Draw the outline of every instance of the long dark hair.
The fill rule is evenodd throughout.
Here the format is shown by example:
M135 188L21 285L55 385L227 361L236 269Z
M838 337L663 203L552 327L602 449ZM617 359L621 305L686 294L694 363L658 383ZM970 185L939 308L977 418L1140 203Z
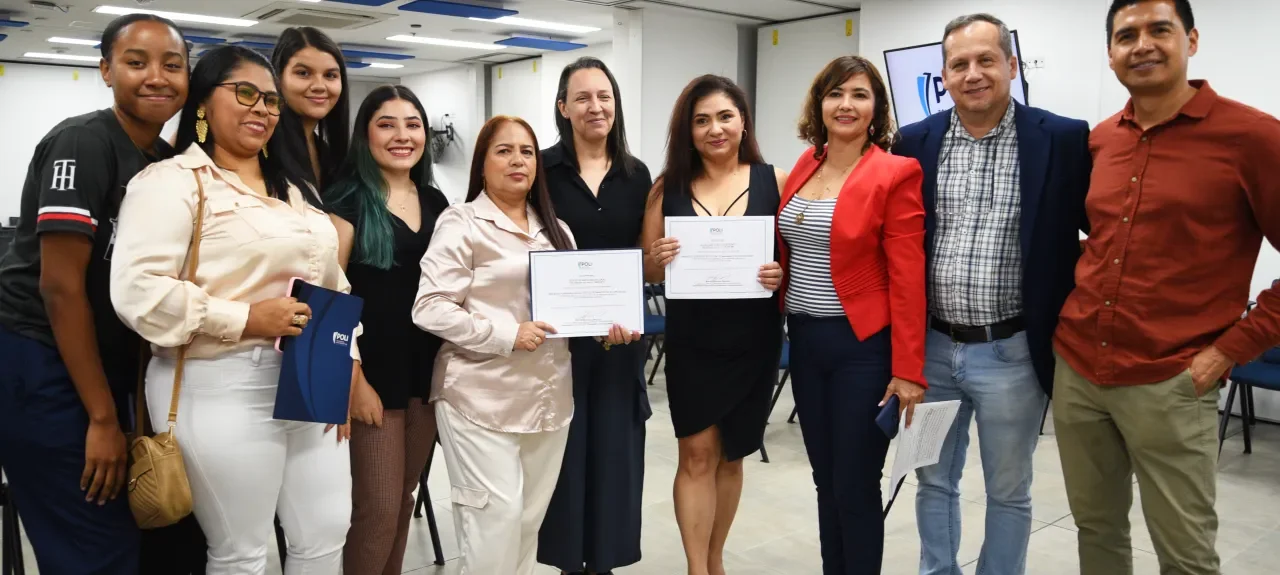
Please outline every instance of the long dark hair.
M242 66L259 66L271 73L274 79L275 73L269 61L261 54L240 46L224 46L214 49L200 58L190 77L188 97L182 110L176 134L175 149L184 151L197 142L195 127L199 108L205 105L215 89L229 78L234 70ZM258 159L270 197L289 202L288 187L291 183L298 188L307 202L317 207L321 206L320 200L313 188L295 175L296 169L289 169L286 161L279 152L278 138L273 137L268 142L265 154L259 154ZM212 158L216 135L211 126L205 142L197 145Z
M739 162L755 165L765 163L754 135L755 130L745 92L729 78L715 75L704 75L693 80L683 91L676 101L670 121L664 170L660 178L663 192L687 193L691 188L693 181L705 172L702 157L693 144L692 127L695 106L702 99L721 92L730 98L742 117L744 129L738 155Z
M819 158L824 154L829 134L823 119L822 104L827 94L856 75L866 75L875 100L873 115L869 128L868 137L863 152L874 144L887 152L894 142L896 131L890 110L890 104L885 83L875 65L865 58L858 56L841 56L831 61L815 78L810 87L798 127L799 137L814 146L814 157Z
M316 181L315 172L310 159L304 125L302 118L286 104L282 108L279 124L273 138L280 142L280 153L290 159L291 163L306 167L300 175L318 189L322 189L333 180L334 172L348 154L349 114L349 86L344 57L339 46L320 30L310 27L295 27L286 29L277 40L272 56L272 62L282 79L288 73L287 66L297 52L310 46L332 56L338 64L341 83L341 93L334 107L324 119L319 122L316 143L320 166L320 181Z
M626 137L622 100L618 83L607 66L599 59L591 57L583 57L571 63L564 68L560 76L555 104L553 109L559 140L567 152L564 160L576 170L580 170L574 145L572 122L560 113L558 104L567 102L568 95L567 91L570 78L574 73L582 70L597 69L604 73L611 85L614 99L614 122L607 138L607 151L613 164L621 166L627 176L633 175L636 167L636 160L629 150Z
M418 98L408 87L397 85L383 85L370 92L361 105L356 116L349 152L342 166L335 174L335 183L326 189L323 196L326 208L354 225L356 234L351 260L381 269L390 269L394 264L394 232L392 215L386 204L385 197L389 190L387 181L371 153L368 135L373 116L385 102L396 100L409 101L417 111L426 134L430 134L425 110ZM432 184L432 160L429 135L423 143L423 156L410 172L410 177L418 190L423 190Z
M477 136L465 202L474 201L484 190L484 168L489 148L498 129L508 123L516 123L528 132L533 144L536 166L534 179L527 200L545 228L553 246L559 250L572 249L572 244L567 234L559 224L547 186L543 160L535 132L527 122L521 118L509 116L495 116L486 122Z

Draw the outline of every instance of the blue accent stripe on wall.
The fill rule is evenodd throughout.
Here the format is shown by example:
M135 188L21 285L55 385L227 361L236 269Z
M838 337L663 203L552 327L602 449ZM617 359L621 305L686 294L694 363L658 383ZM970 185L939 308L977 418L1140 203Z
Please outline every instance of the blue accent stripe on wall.
M515 16L519 11L497 8L492 8L439 0L416 0L399 7L400 10L465 18L495 19L508 16Z
M370 63L358 62L351 61L346 63L347 68L352 69L357 69L369 67Z
M274 48L274 43L252 41L236 41L230 45L239 46L251 49L266 50L270 50Z
M509 38L495 42L497 44L534 49L558 51L568 51L586 47L586 45L572 42L551 40L540 38L535 38L519 36L513 36Z
M0 19L0 27L12 27L17 28L26 27L28 24L28 22L5 19Z
M3 34L0 34L0 41L3 41L6 37L7 39L7 35Z
M226 42L226 40L222 38L192 35L188 35L184 33L186 40L195 44L221 44Z
M342 49L342 53L348 58L364 58L394 60L407 60L415 58L411 55L396 53L388 53L362 50Z
M349 4L365 6L382 6L390 3L396 0L330 0L330 1Z

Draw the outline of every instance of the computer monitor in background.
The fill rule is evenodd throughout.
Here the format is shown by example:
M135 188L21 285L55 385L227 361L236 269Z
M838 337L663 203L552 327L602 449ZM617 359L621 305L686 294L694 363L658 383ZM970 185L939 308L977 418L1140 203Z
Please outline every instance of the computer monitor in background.
M886 72L894 108L897 125L904 126L920 121L932 114L952 108L954 103L943 84L940 74L943 68L942 42L926 44L884 51ZM1027 86L1024 75L1020 70L1017 79L1011 87L1011 96L1021 104L1027 104ZM1022 63L1017 30L1012 31L1014 54Z

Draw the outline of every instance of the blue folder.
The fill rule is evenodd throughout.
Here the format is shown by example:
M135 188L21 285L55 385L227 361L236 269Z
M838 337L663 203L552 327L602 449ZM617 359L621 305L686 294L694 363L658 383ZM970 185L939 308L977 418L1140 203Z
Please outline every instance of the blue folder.
M361 317L364 302L361 298L295 280L291 295L311 307L312 317L299 336L284 338L281 343L283 359L273 415L274 419L322 423L343 424L347 422L353 360L350 355L354 331Z

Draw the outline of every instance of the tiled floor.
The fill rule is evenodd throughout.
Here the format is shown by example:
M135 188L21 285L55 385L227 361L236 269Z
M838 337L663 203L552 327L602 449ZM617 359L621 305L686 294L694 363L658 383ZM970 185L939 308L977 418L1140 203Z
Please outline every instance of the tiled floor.
M765 435L771 464L752 456L746 463L746 483L738 515L727 545L726 570L732 575L813 575L821 573L814 493L798 425L785 423L793 405L789 390L783 393ZM1219 467L1217 507L1220 515L1218 546L1226 575L1277 574L1280 561L1280 426L1260 424L1256 429L1253 455L1242 455L1243 443L1238 434L1227 441ZM672 508L671 484L676 468L676 445L669 417L661 373L650 393L655 415L648 424L643 545L644 559L637 565L616 570L617 575L681 575L686 567ZM1035 454L1036 474L1032 490L1034 523L1030 543L1027 573L1036 575L1079 574L1075 543L1075 529L1068 507L1051 420ZM436 458L429 483L447 565L435 566L426 520L414 520L404 570L415 575L456 575L458 550L448 499L449 489L442 456ZM919 549L914 513L915 478L909 475L886 525L884 574L916 574ZM963 537L959 555L967 573L973 573L983 536L984 493L975 435L962 485ZM1131 512L1135 570L1138 575L1158 573L1158 567L1139 504ZM279 574L278 563L273 555L270 573ZM538 575L554 575L557 571L541 567ZM29 560L29 573L35 573L34 562Z

